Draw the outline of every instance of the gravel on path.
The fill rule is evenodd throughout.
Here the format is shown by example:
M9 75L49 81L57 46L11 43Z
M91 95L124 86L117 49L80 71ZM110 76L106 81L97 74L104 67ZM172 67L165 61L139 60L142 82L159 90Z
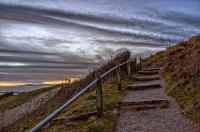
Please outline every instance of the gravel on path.
M178 105L173 98L170 97L166 95L164 91L165 87L165 82L162 78L162 80L157 80L145 82L138 81L137 84L145 83L152 83L159 82L163 88L138 91L128 91L126 96L123 101L125 102L129 102L145 100L163 99L167 99L168 100L170 104L169 104L168 108L164 109L160 108L144 110L136 111L129 108L125 109L120 109L120 117L116 128L116 132L200 132L200 128L198 124L196 124L187 118L182 114Z

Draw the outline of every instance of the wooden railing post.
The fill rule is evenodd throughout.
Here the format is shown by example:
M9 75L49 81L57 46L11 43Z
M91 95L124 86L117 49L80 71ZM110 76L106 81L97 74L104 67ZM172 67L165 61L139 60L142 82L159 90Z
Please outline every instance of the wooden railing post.
M140 70L142 70L142 60L140 56Z
M134 72L137 72L137 58L135 58L134 67Z
M130 59L127 59L127 73L129 77L131 74L130 61Z
M98 79L96 92L97 100L97 117L99 117L99 118L103 116L103 103L102 88L102 84L101 73L97 71L96 74L96 76Z
M120 69L120 63L118 63L120 62L116 63L117 67L116 70L117 76L118 90L121 90L121 82Z

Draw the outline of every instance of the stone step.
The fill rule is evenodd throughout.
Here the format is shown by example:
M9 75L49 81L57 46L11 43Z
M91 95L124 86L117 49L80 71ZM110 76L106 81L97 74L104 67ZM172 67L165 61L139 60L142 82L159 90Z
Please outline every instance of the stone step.
M130 90L142 90L154 88L161 88L161 85L158 83L152 83L148 84L137 84L127 85L125 89Z
M120 109L124 109L128 110L139 111L144 110L155 109L159 107L155 105L141 105L139 106L121 106Z
M163 99L160 99L156 100L144 100L136 102L121 102L119 103L120 107L120 108L125 109L129 109L137 111L144 110L152 109L161 108L167 108L169 106L169 102L167 100Z
M143 71L159 71L161 69L157 68L153 68L149 69L143 69Z
M135 80L138 81L148 81L157 80L161 79L157 76L154 76L150 77L136 77Z
M86 120L91 116L96 116L97 114L97 112L90 112L92 113L88 113L82 114L74 115L67 117L62 118L54 119L50 121L50 125L53 125L58 124L62 122L71 121Z
M153 100L143 100L132 102L119 102L119 105L122 106L127 106L130 105L128 106L133 105L151 105L164 103L168 103L169 102L165 99L155 99Z
M159 74L159 71L139 71L136 73L143 75L154 75Z

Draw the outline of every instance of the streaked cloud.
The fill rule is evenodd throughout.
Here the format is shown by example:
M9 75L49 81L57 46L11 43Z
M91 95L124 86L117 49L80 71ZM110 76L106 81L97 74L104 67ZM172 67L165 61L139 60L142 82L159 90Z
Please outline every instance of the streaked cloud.
M125 2L124 0L94 0L96 1L87 0L83 1L79 0L57 0L55 3L50 0L37 1L17 0L0 0L0 81L13 82L24 82L28 84L43 84L43 82L52 84L61 83L57 80L63 80L66 78L76 78L88 72L89 69L104 63L114 56L119 49L124 48L129 49L134 57L140 56L145 57L156 52L163 50L170 44L175 44L179 41L184 40L200 32L199 21L200 16L199 14L200 10L199 6L200 2L197 0L186 1L182 0L169 0L165 1L153 0L150 2L147 0L129 0Z

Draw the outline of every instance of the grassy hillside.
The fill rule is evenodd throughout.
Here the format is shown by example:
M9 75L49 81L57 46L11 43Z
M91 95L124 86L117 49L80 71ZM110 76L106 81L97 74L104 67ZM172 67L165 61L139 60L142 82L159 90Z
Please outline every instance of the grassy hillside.
M144 60L145 64L145 67L163 67L163 71L162 73L165 78L167 82L166 92L170 95L174 97L180 105L182 109L183 114L189 117L198 122L200 122L200 35L191 38L187 41L183 41L174 46L172 46L163 51L151 56Z
M10 96L5 98L1 100L0 101L0 112L4 112L3 111L11 109L21 104L22 104L32 97L40 94L41 93L48 91L52 89L60 87L60 85L54 85L56 86L52 86L39 89L28 92L21 93L17 95L13 96Z
M56 132L60 131L73 132L73 131L80 132L114 132L117 122L119 116L117 110L118 112L118 103L123 99L125 95L125 91L119 91L117 87L117 79L113 79L103 84L103 101L104 117L100 119L99 119L95 116L90 117L88 120L76 121L68 121L59 123L52 125L48 124L42 129L49 132ZM96 94L95 90L93 90L80 97L80 98L70 105L70 107L66 109L60 114L56 117L59 118L63 118L72 115L82 114L90 112L95 112L96 110ZM129 78L125 76L122 80L122 86L125 86L129 84L133 83L134 79L133 77Z
M50 99L43 105L42 105L37 109L33 112L23 118L19 120L7 127L2 129L4 131L27 131L31 128L33 127L46 117L49 115L62 105L68 100L78 93L79 91L85 87L95 79L95 71L91 72L85 77L76 82L67 85L60 90L58 92L55 96ZM95 69L103 74L104 73L115 66L116 66L116 63L119 62L121 63L127 61L128 58L130 58L130 53L127 49L126 51L121 52L115 56L112 60L107 63L103 65L97 69ZM104 82L113 78L116 76L116 72L114 71L110 73L105 77L101 80ZM120 68L120 69L122 73L126 74L127 70L127 66L125 65ZM91 88L91 90L95 88L95 86ZM133 65L133 63L130 64Z
M102 89L103 95L103 101L104 117L100 119L96 118L96 116L91 116L88 120L76 121L71 121L63 122L52 125L48 124L42 128L42 131L55 132L61 131L72 132L76 131L77 132L111 132L115 130L115 127L119 116L117 112L115 111L118 107L118 103L123 99L125 95L125 91L119 91L117 87L117 79L115 78L104 83L102 87L104 88ZM54 119L61 118L73 115L82 114L96 111L96 92L95 90L91 90L84 94L74 102ZM27 132L40 121L47 115L43 114L42 113L41 117L29 118L19 120L20 123L16 123L16 126L12 126L6 130L8 131L14 132L21 131ZM130 77L123 77L122 80L122 86L125 86L131 84L134 80L134 76Z

